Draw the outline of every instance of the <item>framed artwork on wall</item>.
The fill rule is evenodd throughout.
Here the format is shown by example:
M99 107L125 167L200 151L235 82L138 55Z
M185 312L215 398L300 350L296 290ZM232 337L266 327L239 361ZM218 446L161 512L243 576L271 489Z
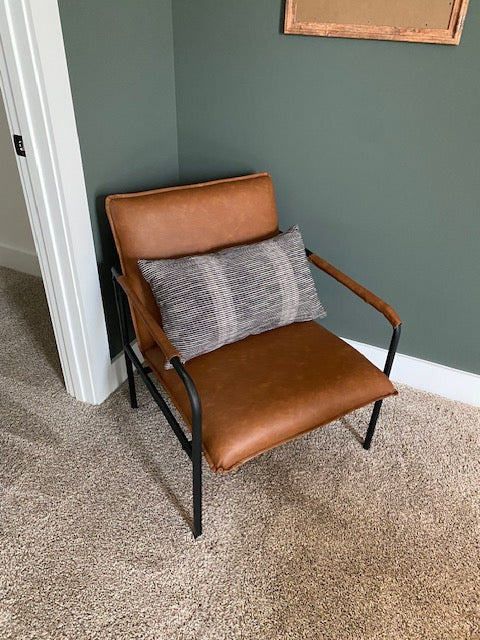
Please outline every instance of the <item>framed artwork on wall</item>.
M285 11L285 33L290 34L312 35L328 37L358 38L448 44L459 45L469 0L398 0L394 2L383 0L286 0Z

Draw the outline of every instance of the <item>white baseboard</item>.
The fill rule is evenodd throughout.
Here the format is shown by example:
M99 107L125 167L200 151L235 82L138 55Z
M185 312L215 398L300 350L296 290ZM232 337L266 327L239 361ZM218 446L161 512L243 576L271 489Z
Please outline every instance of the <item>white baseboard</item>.
M36 276L41 276L40 268L38 259L35 253L20 249L11 247L0 243L0 265L21 272Z
M406 384L412 387L437 394L446 398L466 403L475 406L480 406L480 375L456 369L403 354L397 353L390 377L394 381ZM344 340L361 353L382 370L388 350L344 338Z

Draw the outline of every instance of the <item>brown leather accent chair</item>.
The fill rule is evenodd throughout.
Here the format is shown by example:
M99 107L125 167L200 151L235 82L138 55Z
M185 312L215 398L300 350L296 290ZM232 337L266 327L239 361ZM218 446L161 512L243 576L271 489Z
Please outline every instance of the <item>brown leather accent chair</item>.
M397 393L388 378L399 339L401 320L390 306L321 258L307 250L310 262L345 286L385 316L394 331L383 373L348 344L315 322L295 323L232 343L182 364L180 356L163 331L160 314L151 291L138 269L137 259L171 258L216 251L228 247L262 240L278 234L278 224L272 180L267 173L242 177L139 193L114 195L107 197L106 208L120 259L122 275L112 269L129 383L131 406L137 407L133 370L134 365L192 461L193 473L193 533L196 538L201 532L201 451L214 471L229 471L259 454L371 403L375 404L363 447L369 449L383 399ZM140 361L127 338L127 312L124 299L128 300L137 340L144 362ZM169 395L193 437L189 440L161 395ZM173 369L164 369L165 361L172 363Z

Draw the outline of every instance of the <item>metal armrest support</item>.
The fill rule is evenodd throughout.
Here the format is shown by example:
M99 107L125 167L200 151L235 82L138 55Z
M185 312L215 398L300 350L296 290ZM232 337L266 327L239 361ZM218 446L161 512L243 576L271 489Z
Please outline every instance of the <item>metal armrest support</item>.
M348 288L355 294L383 314L393 327L393 333L383 372L389 377L400 336L402 323L396 311L389 305L374 294L319 256L306 249L305 251L310 262L323 271Z
M137 402L132 364L134 365L149 391L175 433L181 445L192 461L193 499L193 534L196 539L202 532L202 462L201 458L202 446L202 411L200 398L194 382L182 364L180 355L175 349L157 322L145 307L130 286L125 276L120 275L116 269L112 267L112 275L123 348L127 371L131 404L132 408L137 408ZM127 324L126 306L121 291L142 317L152 336L167 360L169 360L185 387L190 401L192 418L192 441L188 440L175 417L156 387L148 375L149 369L143 366L128 341L126 328Z
M393 332L384 368L385 375L389 378L400 337L401 331L401 321L395 310L389 305L374 294L319 256L306 249L306 253L310 262L353 292L356 295L372 306L386 318L393 327ZM364 442L363 447L368 450L370 447L383 400L375 402L374 407Z

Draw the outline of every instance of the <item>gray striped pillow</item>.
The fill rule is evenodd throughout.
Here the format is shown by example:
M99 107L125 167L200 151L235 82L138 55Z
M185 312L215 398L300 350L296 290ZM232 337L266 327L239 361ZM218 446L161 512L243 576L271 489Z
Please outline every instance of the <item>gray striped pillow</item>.
M137 260L143 276L151 288L161 313L164 330L171 342L186 360L214 350L226 344L287 324L315 319L326 315L317 295L299 229L295 227L266 241L229 248L213 253L175 259Z

